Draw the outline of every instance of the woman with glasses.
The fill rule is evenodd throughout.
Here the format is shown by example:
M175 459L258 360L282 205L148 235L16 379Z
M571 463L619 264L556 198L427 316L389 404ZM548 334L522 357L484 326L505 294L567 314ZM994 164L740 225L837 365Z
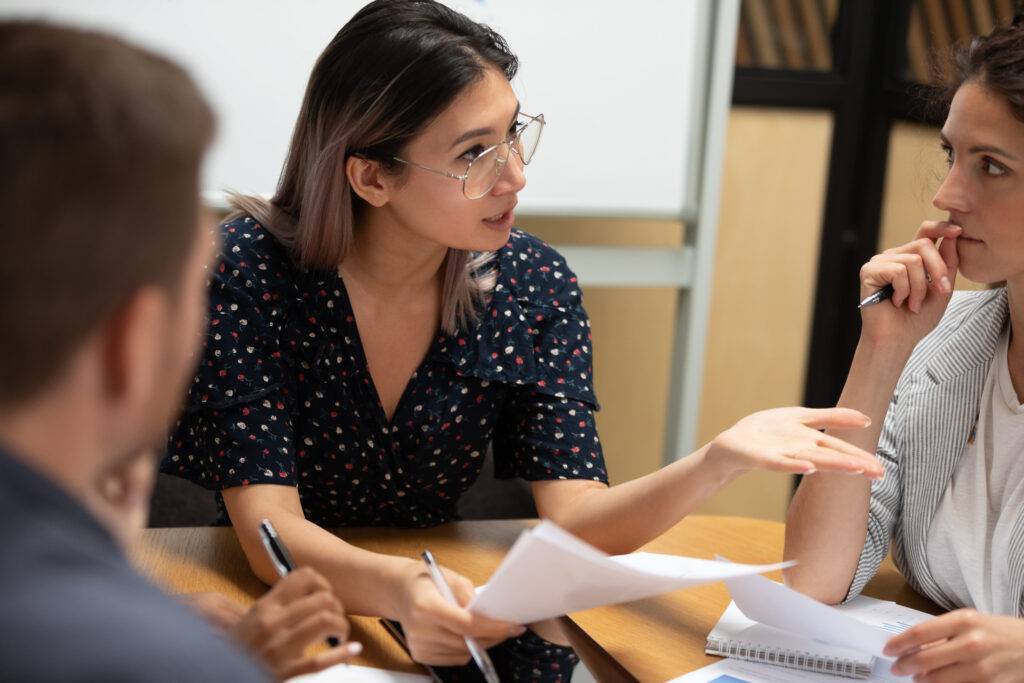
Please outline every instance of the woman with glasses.
M480 640L505 678L567 680L576 657L551 626L495 622L446 603L419 562L370 552L348 545L322 528L338 526L429 526L457 519L456 503L477 477L490 447L497 477L529 480L539 513L606 551L629 552L669 528L715 490L754 466L795 473L829 468L877 475L875 458L817 431L821 426L863 427L864 417L854 411L785 409L752 415L697 452L651 475L610 489L595 424L590 332L576 277L556 250L513 227L515 203L545 127L543 115L523 112L509 83L518 61L498 34L433 1L380 0L366 6L334 38L314 66L277 192L270 201L237 196L238 213L222 227L222 260L212 273L209 329L204 354L183 415L171 437L164 469L219 491L254 572L269 583L276 577L256 535L259 519L270 518L298 560L327 576L351 613L384 616L400 623L415 659L427 664L460 665L468 661L466 634ZM468 580L446 569L444 574L463 606L474 591ZM474 675L472 669L451 668L443 676Z

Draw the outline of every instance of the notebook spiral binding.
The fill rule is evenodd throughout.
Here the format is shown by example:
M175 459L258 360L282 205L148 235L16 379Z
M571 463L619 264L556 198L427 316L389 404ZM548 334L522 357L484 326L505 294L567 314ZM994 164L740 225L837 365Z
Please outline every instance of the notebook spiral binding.
M870 676L871 668L857 662L831 657L816 655L809 652L772 647L764 647L741 641L728 641L715 638L708 638L705 652L709 654L786 667L803 670L807 670L852 678L865 679Z

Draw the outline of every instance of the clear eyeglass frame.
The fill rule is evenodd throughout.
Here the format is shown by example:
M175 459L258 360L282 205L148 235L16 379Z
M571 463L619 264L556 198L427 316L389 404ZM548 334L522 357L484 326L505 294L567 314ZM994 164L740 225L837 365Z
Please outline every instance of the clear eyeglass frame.
M526 119L514 133L501 142L484 150L476 157L467 163L466 170L462 175L424 165L398 157L391 157L395 161L455 180L461 181L463 194L470 200L479 199L488 194L498 182L512 153L520 158L524 165L529 165L537 149L546 122L543 113L533 116L520 112L518 119ZM470 188L468 180L475 177L473 173L474 169L485 169L492 159L494 164L493 173L486 171L481 181L485 186ZM531 136L525 139L530 143L529 148L523 147L524 135L529 131ZM500 153L504 147L504 154Z

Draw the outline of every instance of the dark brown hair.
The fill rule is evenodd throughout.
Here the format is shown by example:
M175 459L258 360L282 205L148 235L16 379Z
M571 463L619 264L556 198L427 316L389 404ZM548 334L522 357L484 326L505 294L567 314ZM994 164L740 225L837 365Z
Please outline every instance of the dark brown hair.
M487 68L497 68L511 81L519 64L500 34L433 0L377 0L363 7L336 35L317 60L310 77L276 193L269 203L259 197L235 196L232 204L239 210L230 217L250 213L290 250L294 260L304 268L333 270L341 264L350 246L362 200L350 189L345 170L345 158L352 153L377 161L390 173L401 174L405 168L391 159L467 88L481 78ZM465 251L450 249L444 267L442 328L451 333L477 316L475 305L493 286L493 275L482 268L491 255L472 255Z
M187 74L165 59L104 34L29 21L1 21L0 26L0 205L5 209L0 238L0 405L26 401L57 379L86 336L142 286L156 284L178 292L186 260L198 237L198 179L201 157L213 134L213 114Z
M975 38L952 52L953 72L954 76L942 91L940 106L944 115L957 90L966 82L975 82L1004 98L1009 105L1015 117L1024 122L1024 24L1024 15L1018 14L1010 24L998 25L986 35Z

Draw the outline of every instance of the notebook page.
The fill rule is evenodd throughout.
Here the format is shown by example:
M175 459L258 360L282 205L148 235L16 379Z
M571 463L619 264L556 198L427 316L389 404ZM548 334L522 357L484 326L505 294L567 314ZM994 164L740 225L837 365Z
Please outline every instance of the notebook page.
M863 596L859 596L846 604L835 608L861 621L888 633L890 637L900 634L915 625L933 618L933 615L906 607L890 601L883 601Z

